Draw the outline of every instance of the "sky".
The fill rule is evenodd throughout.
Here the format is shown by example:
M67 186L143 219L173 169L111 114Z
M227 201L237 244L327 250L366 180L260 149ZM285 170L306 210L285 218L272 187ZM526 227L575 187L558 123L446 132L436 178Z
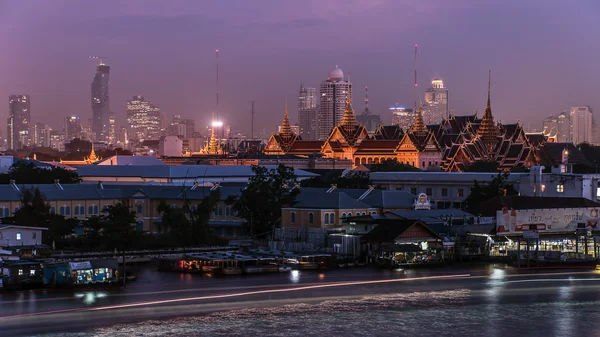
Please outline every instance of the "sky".
M55 128L62 128L62 118L70 114L91 118L90 86L98 60L88 59L92 55L107 56L111 71L110 85L111 109L121 123L125 121L127 100L134 95L142 95L160 107L170 117L175 114L195 119L199 131L211 121L211 115L216 109L216 49L220 49L220 117L235 130L249 133L251 101L256 101L255 129L272 133L281 122L285 99L289 101L291 122L297 122L296 104L299 85L318 87L336 65L351 75L353 86L353 107L358 113L364 109L364 87L369 86L369 108L387 123L392 122L387 108L396 102L409 107L413 101L413 47L419 45L417 67L420 95L434 77L441 77L449 91L450 108L457 116L485 110L488 69L492 71L492 110L496 120L506 123L519 120L527 127L539 129L541 119L575 105L589 105L600 112L597 78L600 73L600 20L600 2L596 0L563 1L559 0L426 0L252 0L171 0L83 1L77 0L0 0L0 96L8 100L8 94L31 94L32 122L44 122ZM0 114L0 134L5 134L9 106L6 102L4 117Z

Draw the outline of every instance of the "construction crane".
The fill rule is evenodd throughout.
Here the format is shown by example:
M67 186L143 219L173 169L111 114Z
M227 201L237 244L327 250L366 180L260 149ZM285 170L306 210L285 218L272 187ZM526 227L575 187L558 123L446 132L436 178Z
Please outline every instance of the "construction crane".
M105 65L104 60L107 59L108 59L108 57L102 56L89 56L90 59L96 59L100 60L100 65Z

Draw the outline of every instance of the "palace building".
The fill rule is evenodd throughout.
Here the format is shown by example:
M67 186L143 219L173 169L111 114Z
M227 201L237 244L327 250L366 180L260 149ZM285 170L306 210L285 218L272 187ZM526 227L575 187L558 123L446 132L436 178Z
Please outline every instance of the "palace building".
M527 134L519 123L511 124L496 123L492 114L489 82L486 108L483 118L478 118L477 114L465 116L450 115L439 124L425 125L423 118L422 106L419 108L413 125L405 130L396 125L379 127L374 135L370 136L365 127L357 121L351 103L351 95L348 94L344 115L324 141L305 141L291 132L287 115L287 104L284 113L284 118L280 131L271 137L265 149L265 154L274 154L278 155L289 154L304 156L319 154L325 158L352 161L354 167L366 164L377 164L389 158L425 170L438 167L445 171L458 172L466 170L469 166L478 161L488 161L497 162L502 170L509 170L515 167L528 167L539 162L538 151L548 139L542 134Z

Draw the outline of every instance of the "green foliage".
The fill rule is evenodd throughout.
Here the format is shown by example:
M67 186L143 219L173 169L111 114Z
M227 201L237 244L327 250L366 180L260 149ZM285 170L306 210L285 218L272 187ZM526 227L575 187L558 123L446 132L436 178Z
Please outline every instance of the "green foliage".
M228 199L227 203L233 205L233 209L238 212L239 216L246 220L246 224L248 231L252 236L263 237L267 235L275 228L280 226L281 222L281 208L292 204L299 190L294 187L297 181L293 168L280 165L275 169L269 169L259 166L253 166L254 176L250 178L249 183L237 199L233 198Z
M469 166L466 170L468 172L498 172L499 170L499 164L495 161L481 160L475 162Z
M364 189L368 188L371 183L370 177L368 172L355 171L343 176L341 171L331 171L316 177L300 181L301 187L328 188L332 185L337 185L338 188L355 188Z
M55 182L55 180L59 180L61 184L66 184L79 183L81 180L76 172L58 167L46 168L37 167L32 163L21 162L13 165L10 169L8 173L0 174L0 184L8 184L12 180L16 181L17 184L51 184Z
M186 198L182 207L171 207L162 200L157 208L162 218L162 224L170 230L166 235L168 242L174 246L181 247L190 247L213 243L217 240L209 225L210 215L216 206L220 199L220 193L218 189L211 191L210 195L201 200L199 204L194 205Z
M101 222L102 226L102 239L109 245L121 251L129 250L134 240L137 233L136 228L136 216L129 206L122 202L120 202L114 205L110 205L105 208L107 214L103 217Z
M421 170L411 165L406 164L398 162L396 159L387 159L378 164L373 164L369 167L371 172L419 172L423 170Z
M517 192L512 185L507 183L508 173L499 173L491 182L482 184L476 181L475 181L473 186L471 187L469 196L465 200L463 210L475 215L481 213L480 204L487 201L500 196L508 196L517 195Z

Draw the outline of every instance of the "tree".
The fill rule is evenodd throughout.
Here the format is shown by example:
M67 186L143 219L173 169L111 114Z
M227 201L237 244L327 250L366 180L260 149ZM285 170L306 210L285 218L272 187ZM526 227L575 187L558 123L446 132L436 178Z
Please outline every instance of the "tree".
M246 226L249 230L251 236L264 237L276 227L280 226L281 220L281 208L292 204L298 192L294 187L296 183L296 178L293 168L280 165L275 169L269 169L259 166L253 166L254 176L250 178L249 182L238 198L229 198L227 203L233 205L233 209L238 212L239 216L246 220Z
M480 214L480 204L499 196L509 196L518 194L513 185L507 183L508 173L499 173L491 182L482 184L474 180L474 185L471 187L470 192L464 203L464 210L472 214Z
M483 160L479 160L470 165L466 170L468 172L498 172L499 170L499 166L498 162L494 161Z
M44 240L49 244L55 243L62 247L66 238L72 235L78 223L77 219L66 219L63 215L50 214L50 206L47 204L44 196L38 188L30 188L22 190L21 197L21 203L20 207L15 213L12 220L15 223L20 225L38 227L45 227L49 229L43 233Z
M126 251L129 250L137 235L135 226L136 222L136 215L127 204L120 202L114 205L109 205L104 209L107 213L104 218L102 230L102 236L105 242L113 245L118 250L122 251L123 267L123 285L125 285L126 279Z
M370 171L373 172L416 172L423 171L413 166L399 162L395 159L387 159L378 164L374 164L370 166Z
M8 173L0 174L0 184L8 184L12 180L19 184L24 184L28 185L37 184L51 184L58 180L62 184L66 184L79 183L81 180L77 173L74 171L58 167L37 167L33 162L20 162L12 165Z

